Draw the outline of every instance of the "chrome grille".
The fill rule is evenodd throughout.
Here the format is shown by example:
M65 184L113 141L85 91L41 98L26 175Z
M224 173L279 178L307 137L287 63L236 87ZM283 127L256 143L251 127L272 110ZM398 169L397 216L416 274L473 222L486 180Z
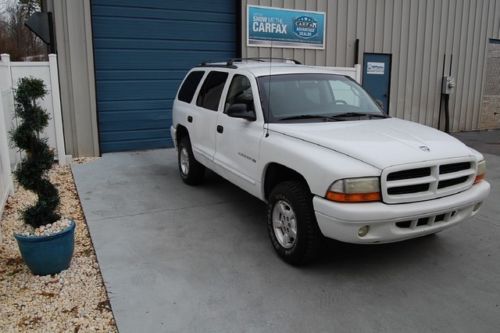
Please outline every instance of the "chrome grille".
M382 193L384 202L389 203L401 203L427 200L445 196L460 192L470 187L473 183L476 171L476 163L469 159L462 158L453 160L439 161L432 161L420 163L411 166L407 165L402 165L388 168L383 171L382 176Z

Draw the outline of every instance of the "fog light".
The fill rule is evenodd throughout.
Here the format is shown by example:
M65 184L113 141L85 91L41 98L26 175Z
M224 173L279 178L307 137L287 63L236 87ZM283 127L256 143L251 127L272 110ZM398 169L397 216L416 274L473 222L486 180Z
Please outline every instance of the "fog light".
M363 237L367 235L369 231L370 227L367 225L364 226L359 228L358 232L358 236L361 237Z

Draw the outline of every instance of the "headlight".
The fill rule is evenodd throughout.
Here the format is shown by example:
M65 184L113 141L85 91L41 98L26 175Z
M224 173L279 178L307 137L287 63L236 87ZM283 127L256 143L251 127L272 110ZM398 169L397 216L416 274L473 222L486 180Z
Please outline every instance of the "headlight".
M474 183L478 183L485 179L486 169L486 162L487 161L483 160L477 163L477 171Z
M381 200L380 187L380 182L378 177L366 177L364 178L354 178L338 180L333 183L329 188L326 194L326 198L329 200L339 202L368 202L379 201Z

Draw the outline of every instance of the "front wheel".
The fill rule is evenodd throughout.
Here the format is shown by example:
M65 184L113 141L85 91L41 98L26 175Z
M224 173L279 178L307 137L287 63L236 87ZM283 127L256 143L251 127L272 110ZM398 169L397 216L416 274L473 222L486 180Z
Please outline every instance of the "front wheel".
M321 246L323 236L322 235L317 224L312 203L312 196L308 188L303 182L297 181L286 181L276 186L270 194L268 204L268 233L275 250L280 257L285 261L293 265L298 265L305 264L313 260L317 255Z
M191 185L195 185L200 184L203 180L205 171L205 167L196 160L193 154L189 137L185 136L186 137L181 138L178 145L178 164L180 175L182 179L186 184Z

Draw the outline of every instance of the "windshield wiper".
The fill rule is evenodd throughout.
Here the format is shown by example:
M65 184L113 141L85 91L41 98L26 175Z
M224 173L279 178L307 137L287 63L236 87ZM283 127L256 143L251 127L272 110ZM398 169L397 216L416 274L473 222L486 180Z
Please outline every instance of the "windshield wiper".
M319 118L321 119L336 120L329 115L313 114L302 114L304 115L291 116L289 117L279 118L280 122L282 120L289 120L308 119L315 119Z
M312 119L324 119L330 121L337 121L342 118L359 117L364 117L366 116L372 118L388 118L389 116L382 114L367 113L355 112L347 112L333 115L327 114L329 115L321 114L306 114L286 117L277 119L280 120L289 120Z
M366 116L372 118L386 118L390 117L384 114L367 113L357 112L346 112L344 113L336 114L330 117L335 118L344 118L357 117L361 117Z

